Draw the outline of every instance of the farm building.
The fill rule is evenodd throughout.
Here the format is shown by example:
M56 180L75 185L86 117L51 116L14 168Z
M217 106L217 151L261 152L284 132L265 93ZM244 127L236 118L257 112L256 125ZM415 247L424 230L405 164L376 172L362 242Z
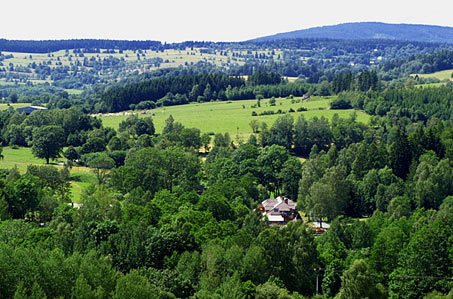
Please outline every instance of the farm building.
M19 108L16 109L19 114L26 113L24 114L28 115L34 111L47 110L47 108L40 106L28 106Z
M263 217L267 217L270 225L284 225L290 221L296 220L298 216L295 202L285 197L280 196L276 198L264 200L258 207L258 210L262 213Z

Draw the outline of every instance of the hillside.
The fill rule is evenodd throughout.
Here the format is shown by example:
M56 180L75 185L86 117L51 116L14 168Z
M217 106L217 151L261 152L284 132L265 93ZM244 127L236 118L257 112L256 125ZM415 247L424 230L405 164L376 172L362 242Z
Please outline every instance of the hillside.
M446 27L427 25L401 24L390 24L375 22L363 22L359 23L346 23L337 25L317 27L272 35L258 38L253 41L268 41L285 39L308 38L346 39L350 40L365 39L383 39L442 43L453 43L453 27Z
M160 49L162 45L160 41L152 41L148 40L144 41L136 40L116 40L94 39L82 39L60 40L9 40L0 38L0 51L22 52L31 53L46 53L63 50L74 49L91 49L92 52L96 52L99 49L135 50L142 49Z

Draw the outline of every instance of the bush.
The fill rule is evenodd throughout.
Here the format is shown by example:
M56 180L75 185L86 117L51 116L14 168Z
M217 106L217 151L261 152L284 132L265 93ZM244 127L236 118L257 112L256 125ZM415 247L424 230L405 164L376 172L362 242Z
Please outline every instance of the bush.
M257 112L256 111L252 111L252 114L250 115L254 116L258 116Z
M297 112L308 111L308 109L304 107L299 107L298 109L297 107Z
M264 111L259 114L261 115L272 115L276 113L272 110L266 110L268 111Z
M140 110L153 109L157 106L156 105L153 101L143 101L135 105L135 110Z
M352 107L350 100L344 99L342 98L341 100L340 98L335 100L330 104L331 108L332 109L351 109Z

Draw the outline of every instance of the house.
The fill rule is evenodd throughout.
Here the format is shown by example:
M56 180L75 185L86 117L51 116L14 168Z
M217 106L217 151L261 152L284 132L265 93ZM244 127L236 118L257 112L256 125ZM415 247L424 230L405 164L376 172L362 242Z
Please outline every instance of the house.
M258 209L264 217L267 217L270 225L284 225L290 221L296 220L298 216L295 202L283 196L276 197L278 198L264 200L258 207Z
M28 106L19 108L16 109L19 114L25 113L27 115L31 114L33 111L46 110L47 110L47 108L40 106Z

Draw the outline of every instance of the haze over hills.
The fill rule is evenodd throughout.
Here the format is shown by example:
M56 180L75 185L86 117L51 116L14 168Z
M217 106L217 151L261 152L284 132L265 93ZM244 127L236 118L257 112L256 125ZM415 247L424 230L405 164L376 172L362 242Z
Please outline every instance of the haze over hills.
M336 25L316 27L312 28L276 34L255 39L252 41L268 41L286 39L309 38L347 39L380 39L401 40L425 42L448 43L453 43L453 27L447 27L428 25L404 24L391 24L376 22L359 22L357 23L347 23Z

